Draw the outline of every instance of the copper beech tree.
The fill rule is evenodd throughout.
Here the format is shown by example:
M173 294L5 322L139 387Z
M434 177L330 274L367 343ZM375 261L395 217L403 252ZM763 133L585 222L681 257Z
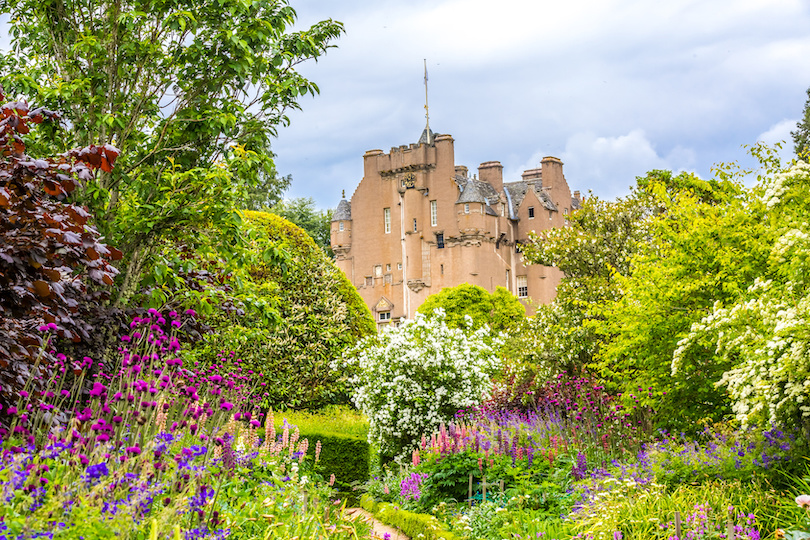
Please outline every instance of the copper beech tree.
M79 147L47 160L26 155L26 147L21 136L29 133L33 125L56 118L57 114L42 108L32 109L23 101L7 101L0 86L0 190L0 407L0 419L22 389L35 383L37 366L45 367L49 353L45 336L54 335L73 341L89 339L92 329L87 322L86 312L105 300L117 271L109 261L122 258L121 252L100 242L100 235L90 222L91 215L85 207L67 202L68 196L82 183L92 180L96 170L111 171L119 150L110 145Z

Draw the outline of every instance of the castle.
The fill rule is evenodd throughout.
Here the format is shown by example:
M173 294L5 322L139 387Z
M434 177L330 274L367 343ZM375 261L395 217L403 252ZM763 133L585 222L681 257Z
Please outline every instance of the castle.
M580 206L580 192L571 193L563 174L563 163L555 157L544 157L539 168L525 171L519 181L503 182L503 166L497 161L482 162L476 175L470 175L467 167L454 165L454 139L449 134L435 135L426 127L418 143L391 149L387 154L378 149L364 153L364 176L349 201L342 199L333 215L331 226L331 246L336 256L336 263L356 287L380 326L411 317L426 298L444 288L470 282L493 292L497 286L504 286L524 302L532 313L532 303L548 303L554 298L562 273L556 268L537 265L523 265L519 246L527 241L527 232L566 227L569 213Z

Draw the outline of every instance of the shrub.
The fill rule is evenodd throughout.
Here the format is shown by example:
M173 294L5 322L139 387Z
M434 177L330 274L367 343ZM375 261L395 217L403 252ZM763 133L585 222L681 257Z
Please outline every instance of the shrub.
M335 486L343 492L352 491L353 487L368 480L369 476L371 453L369 443L362 438L350 435L307 430L301 432L301 436L314 442L319 441L323 444L316 471L326 478L335 475ZM308 453L314 456L315 448L311 447Z
M421 538L425 540L459 540L458 536L451 532L444 530L444 526L432 515L415 513L403 510L389 503L378 503L365 494L361 499L360 503L363 508L373 514L379 520L400 530L410 538Z
M349 402L345 386L340 381L340 374L331 368L331 362L359 339L376 331L370 312L346 277L303 230L277 215L260 212L244 212L246 226L256 231L256 249L265 250L268 246L285 255L283 264L261 264L251 269L249 278L254 281L254 296L272 307L278 314L275 326L260 318L241 318L222 316L208 320L215 330L192 354L192 358L208 363L222 350L229 350L242 360L244 369L263 374L261 382L265 383L265 394L262 399L262 407L312 409L328 404Z
M354 390L353 401L368 416L370 423L369 441L378 441L383 458L403 457L414 447L417 440L423 433L429 433L451 419L458 410L475 406L487 397L491 387L490 376L499 364L488 344L489 332L485 327L475 331L448 328L443 311L438 310L431 316L417 314L415 320L405 322L402 326L364 340L346 354L341 366L354 374L350 380Z

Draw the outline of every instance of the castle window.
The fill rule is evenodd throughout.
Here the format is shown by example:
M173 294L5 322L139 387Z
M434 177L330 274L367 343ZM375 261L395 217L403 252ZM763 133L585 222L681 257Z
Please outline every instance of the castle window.
M441 275L444 275L444 266L442 263L440 266L440 271Z
M344 223L345 222L341 221L339 223L339 231L342 232L344 231Z
M366 276L365 279L365 286L368 287L372 287L373 285L373 277L370 276Z
M552 220L553 214L552 210L549 210L548 213L549 216L549 220Z
M501 204L501 217L504 217L505 215L505 210L506 206L505 204Z
M464 212L465 214L469 214L470 212L470 207L469 203L465 203L464 208Z
M390 272L391 270L391 266L390 264L386 264L386 272Z
M506 286L507 290L511 292L512 291L511 274L511 273L510 269L506 269Z
M430 201L430 212L431 226L437 226L437 201L433 200L434 201Z
M437 233L436 236L437 249L443 249L445 246L443 233Z
M379 321L382 322L386 322L391 320L391 313L389 312L381 312L377 315L379 315Z
M528 210L528 218L530 219L534 219L535 216L534 207L529 207Z
M527 276L523 276L517 276L517 282L518 298L528 298L528 293Z
M398 270L402 270L402 263L397 263L397 268Z
M413 232L416 233L417 231L417 219L415 218L413 218Z
M374 268L374 277L382 277L382 265L376 265Z
M390 208L384 208L384 232L388 235L391 231L391 213Z

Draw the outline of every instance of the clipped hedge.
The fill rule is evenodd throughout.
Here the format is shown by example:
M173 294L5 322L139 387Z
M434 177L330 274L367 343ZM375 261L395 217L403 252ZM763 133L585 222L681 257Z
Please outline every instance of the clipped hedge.
M401 509L393 504L375 501L372 497L366 494L361 497L360 504L362 508L373 514L376 519L401 531L410 538L422 538L426 540L462 540L455 533L445 530L444 525L434 516L427 514L420 514Z
M316 471L327 480L333 473L336 478L334 486L340 493L349 498L353 498L354 487L367 481L369 477L371 454L370 446L365 438L348 434L322 432L315 430L300 430L300 437L309 439L308 456L314 457L316 442L320 441L322 445L320 456Z

